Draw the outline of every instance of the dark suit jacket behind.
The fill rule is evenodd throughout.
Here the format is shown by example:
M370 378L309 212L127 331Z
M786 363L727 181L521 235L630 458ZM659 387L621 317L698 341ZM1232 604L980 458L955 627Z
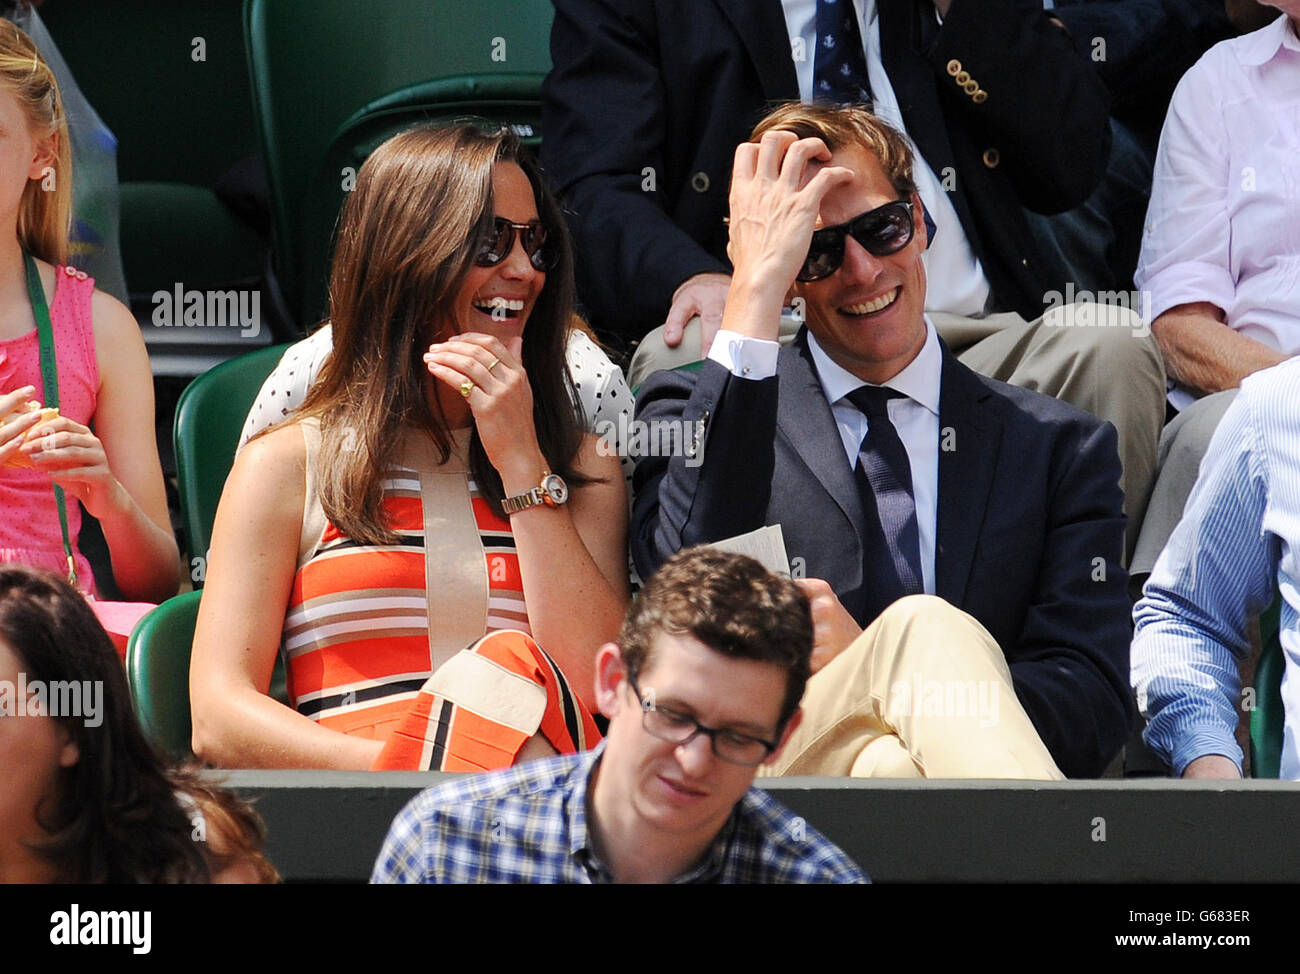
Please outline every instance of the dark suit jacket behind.
M1126 572L1120 566L1124 528L1114 427L1058 401L979 376L944 349L941 398L936 568L936 594L972 615L990 631L1007 656L1018 697L1062 772L1072 777L1099 775L1125 741L1134 715L1128 689L1130 627ZM659 372L645 382L636 415L645 420L704 421L703 463L689 467L683 458L642 457L636 469L632 551L642 578L682 547L719 540L771 524L781 524L790 559L803 558L808 576L826 579L858 623L866 626L862 503L803 335L779 354L777 376L763 380L738 379L710 360L697 373Z
M725 215L734 151L771 104L799 98L790 42L779 0L557 0L551 43L554 67L543 88L543 165L569 211L574 231L580 294L598 328L633 339L662 323L677 285L696 272L727 272ZM940 178L949 167L956 176L951 200L989 279L999 310L1016 310L1029 320L1043 314L1043 293L1063 287L1040 260L1020 205L1045 214L1069 209L1086 198L1104 171L1109 151L1108 97L1100 78L1066 33L1048 21L1040 0L955 0L941 29L935 24L932 0L879 0L882 56L910 135ZM979 106L957 86L945 68L956 58L988 95ZM1000 156L994 169L983 161L990 148Z

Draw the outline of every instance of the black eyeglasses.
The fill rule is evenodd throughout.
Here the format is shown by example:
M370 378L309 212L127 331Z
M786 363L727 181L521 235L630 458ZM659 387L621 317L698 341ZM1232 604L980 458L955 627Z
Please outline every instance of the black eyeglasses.
M800 282L809 282L823 279L835 273L843 263L847 235L851 236L871 255L881 257L896 253L910 243L914 234L913 203L909 200L897 200L865 213L844 224L823 228L813 232L808 254L796 277Z
M644 729L653 736L680 746L688 744L700 734L709 736L713 753L722 760L739 765L754 766L761 764L776 748L775 743L732 730L706 727L687 714L657 705L651 696L643 696L634 677L629 674L628 682L642 709Z
M481 244L474 261L478 266L491 267L500 264L513 249L516 231L520 234L522 245L534 269L544 272L554 267L556 256L551 248L547 246L547 230L540 220L534 220L525 224L515 223L500 217L495 217L491 229Z

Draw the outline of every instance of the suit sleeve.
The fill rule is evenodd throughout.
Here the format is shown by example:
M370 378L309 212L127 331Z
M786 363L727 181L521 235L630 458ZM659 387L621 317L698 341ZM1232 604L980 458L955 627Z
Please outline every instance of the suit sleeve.
M1071 428L1073 435L1058 437L1054 467L1063 471L1052 492L1036 590L1017 643L1007 654L1017 695L1061 771L1069 777L1095 777L1102 773L1128 737L1136 713L1129 690L1130 603L1127 592L1128 575L1121 565L1124 532L1116 434L1112 425L1081 422Z
M551 42L553 67L542 89L543 163L554 188L563 199L574 235L580 288L589 311L602 326L636 339L663 322L675 290L687 277L704 272L731 273L728 266L696 243L667 213L661 184L665 176L666 98L660 64L654 4L640 0L556 0Z
M1006 172L1023 206L1040 213L1063 212L1083 202L1103 177L1110 152L1109 97L1102 78L1068 33L1048 19L1040 0L955 0L926 57L939 77L938 85L950 112L965 116L973 132L999 152L998 165ZM953 61L988 95L980 103L958 83Z
M658 372L646 382L637 403L636 418L642 439L634 477L632 546L637 572L645 580L673 553L687 546L714 542L764 526L775 465L775 452L778 376L757 380L735 377L715 361L705 359L698 373ZM673 443L672 429L680 430L683 443L699 442L695 450L653 449L653 444Z

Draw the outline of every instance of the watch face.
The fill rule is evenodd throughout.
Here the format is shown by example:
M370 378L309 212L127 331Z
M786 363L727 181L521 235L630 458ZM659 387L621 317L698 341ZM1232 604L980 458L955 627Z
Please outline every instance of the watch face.
M555 474L550 474L543 479L541 486L548 496L551 503L558 505L566 503L569 496L569 491L566 483L561 477Z

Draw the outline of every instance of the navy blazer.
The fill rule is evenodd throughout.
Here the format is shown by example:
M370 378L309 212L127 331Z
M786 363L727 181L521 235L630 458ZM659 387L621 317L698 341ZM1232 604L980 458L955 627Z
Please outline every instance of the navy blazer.
M1131 628L1126 572L1120 564L1125 536L1115 428L1063 402L977 375L943 348L940 399L940 438L935 565L936 594L983 623L1006 654L1019 699L1062 772L1071 777L1100 775L1125 741L1135 714L1128 687ZM646 382L638 398L637 419L703 422L700 457L640 457L636 470L632 545L637 569L644 578L675 551L780 523L792 563L802 558L807 576L825 579L860 625L866 626L862 498L803 333L780 351L776 376L762 380L738 379L714 361L705 361L699 372L658 372Z
M779 0L556 0L551 42L553 68L542 89L543 166L565 205L574 234L579 293L592 320L601 330L635 340L664 321L674 290L687 278L702 271L728 273L725 218L734 152L773 103L799 99L791 45ZM1093 65L1045 14L1041 0L955 0L941 28L931 0L878 0L882 58L909 134L946 189L990 284L997 310L1016 310L1029 321L1043 314L1044 293L1065 286L1041 259L1021 206L1044 213L1064 211L1085 200L1103 174L1109 153L1108 94ZM986 94L978 104L948 70L954 60Z

